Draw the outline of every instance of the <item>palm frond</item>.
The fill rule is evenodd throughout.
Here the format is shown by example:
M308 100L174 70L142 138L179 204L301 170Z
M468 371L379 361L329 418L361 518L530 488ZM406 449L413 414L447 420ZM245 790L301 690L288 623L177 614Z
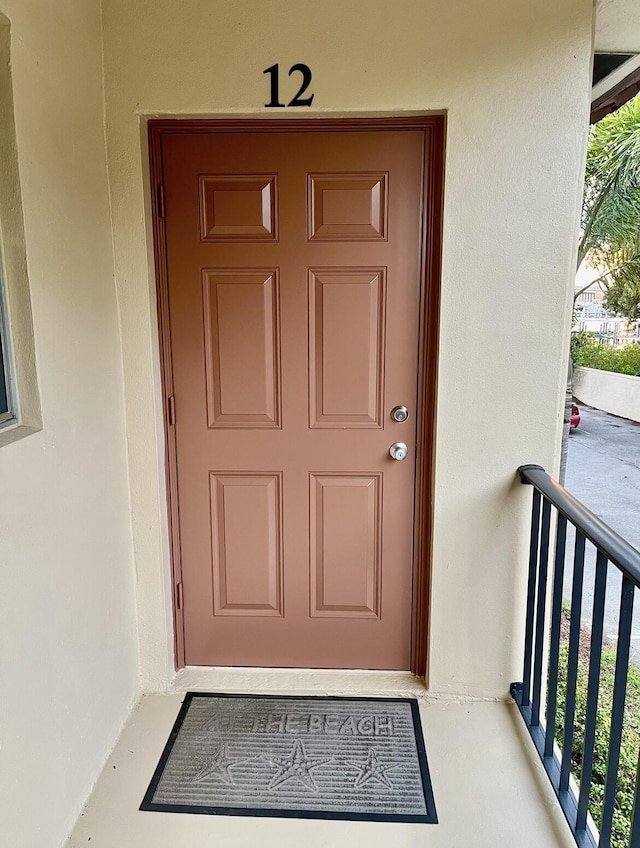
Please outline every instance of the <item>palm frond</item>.
M582 226L578 252L579 265L587 257L590 265L603 271L598 280L605 288L605 308L636 321L640 314L640 94L619 109L604 118L590 130L582 211Z

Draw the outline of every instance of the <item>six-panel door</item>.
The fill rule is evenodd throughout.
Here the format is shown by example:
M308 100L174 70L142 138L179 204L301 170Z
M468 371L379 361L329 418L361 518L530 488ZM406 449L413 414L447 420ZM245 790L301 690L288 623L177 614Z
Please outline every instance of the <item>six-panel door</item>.
M187 664L409 669L411 611L423 135L420 131L289 133L205 133L164 136L162 145L170 324L175 396L178 505L183 584L185 656ZM401 463L389 457L389 446L398 440L407 443L410 455ZM407 405L411 416L402 424L389 416L395 405Z

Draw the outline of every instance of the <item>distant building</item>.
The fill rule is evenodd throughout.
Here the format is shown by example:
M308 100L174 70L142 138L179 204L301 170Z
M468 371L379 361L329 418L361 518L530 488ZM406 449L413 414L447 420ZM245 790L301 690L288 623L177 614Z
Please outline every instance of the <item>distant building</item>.
M606 309L603 302L605 290L601 283L597 281L602 272L596 269L592 269L583 263L576 276L575 291L581 291L576 300L574 306L576 319L573 328L573 332L582 331L592 332L599 342L619 348L631 343L640 343L640 322L633 322ZM585 289L590 279L594 281Z

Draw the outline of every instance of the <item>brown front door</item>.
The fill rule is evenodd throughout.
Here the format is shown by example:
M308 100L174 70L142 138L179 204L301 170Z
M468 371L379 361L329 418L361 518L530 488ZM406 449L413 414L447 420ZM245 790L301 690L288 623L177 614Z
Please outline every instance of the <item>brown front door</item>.
M185 658L186 664L391 669L410 668L413 542L424 138L423 131L363 131L188 133L163 136L161 150L164 189L169 319L174 391L178 529L182 572ZM390 457L390 445L404 441L409 455L401 462ZM399 423L390 417L394 406L407 406L409 419Z

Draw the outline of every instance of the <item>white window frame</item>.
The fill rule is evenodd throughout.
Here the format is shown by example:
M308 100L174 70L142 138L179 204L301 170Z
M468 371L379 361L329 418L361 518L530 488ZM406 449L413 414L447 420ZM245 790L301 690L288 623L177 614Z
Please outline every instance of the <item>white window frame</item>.
M0 447L42 429L42 424L36 367L35 347L22 206L14 114L13 90L10 57L10 21L0 13L0 157L4 166L0 169L0 332L2 337L4 368L8 398L9 414L0 415Z
M8 409L5 413L0 406L0 427L6 427L17 421L17 407L13 390L13 375L11 366L12 360L10 346L9 329L7 317L7 310L4 293L4 279L0 269L0 403L4 406L5 400Z

